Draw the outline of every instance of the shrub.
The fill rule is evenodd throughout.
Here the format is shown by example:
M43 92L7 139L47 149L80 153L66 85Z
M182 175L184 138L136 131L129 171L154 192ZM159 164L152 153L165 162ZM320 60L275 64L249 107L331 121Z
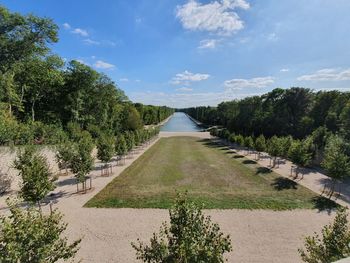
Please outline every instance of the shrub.
M62 215L55 210L47 216L32 208L28 210L23 210L10 203L10 217L0 217L0 262L6 263L23 262L30 262L37 263L41 262L52 263L61 260L67 260L73 257L78 250L78 246L81 240L77 240L69 245L67 238L62 236L68 225L62 222Z
M345 208L340 208L338 211L333 223L324 227L322 230L322 237L320 238L318 234L312 237L310 236L305 238L305 249L298 249L302 259L304 262L313 263L322 263L333 262L350 256L350 234L347 217L347 213Z
M201 209L191 202L188 201L185 196L178 196L174 206L170 211L170 228L164 222L159 234L154 234L150 241L150 245L146 245L138 240L138 244L132 243L132 247L137 251L137 258L145 262L175 262L179 263L192 262L224 262L224 253L232 250L231 242L229 236L224 236L218 225L211 222L211 218L203 215Z

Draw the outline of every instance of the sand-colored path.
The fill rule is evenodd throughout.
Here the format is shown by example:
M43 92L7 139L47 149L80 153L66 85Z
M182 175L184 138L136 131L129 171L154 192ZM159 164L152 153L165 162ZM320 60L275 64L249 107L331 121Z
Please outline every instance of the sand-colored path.
M68 234L70 238L83 237L81 248L77 256L77 260L81 259L84 262L136 262L135 255L130 243L138 238L145 241L149 239L154 231L158 230L161 222L168 219L168 210L154 209L111 209L83 208L84 204L95 194L99 192L102 188L117 176L146 150L153 145L152 144L142 149L138 149L136 154L126 161L125 166L115 166L113 176L101 178L99 168L100 164L96 163L96 168L92 173L94 190L83 195L75 194L76 190L75 180L70 176L60 177L57 187L54 192L56 194L54 206L64 213L65 219L69 224ZM323 212L319 213L315 210L296 210L280 212L261 210L212 210L204 212L211 215L214 221L218 222L224 232L231 235L234 251L226 256L229 262L301 262L296 249L302 246L303 236L320 230L322 226L330 222L334 215ZM194 136L202 138L209 138L210 134L201 132L187 133L168 133L162 132L159 137L180 136ZM4 202L5 197L0 197L0 213L5 213Z

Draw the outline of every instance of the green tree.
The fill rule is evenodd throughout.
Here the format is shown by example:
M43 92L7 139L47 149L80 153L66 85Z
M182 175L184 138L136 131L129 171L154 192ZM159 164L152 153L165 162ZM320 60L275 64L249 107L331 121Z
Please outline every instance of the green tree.
M114 138L114 137L106 135L102 135L98 138L97 149L98 150L97 155L98 159L105 163L105 173L109 173L108 163L110 162L113 156L115 151Z
M254 141L252 137L250 136L248 136L244 138L244 145L247 149L248 155L250 151L254 146Z
M150 245L146 245L138 240L138 244L132 243L133 248L137 251L137 258L145 262L170 262L178 263L193 262L224 262L223 254L232 250L231 242L229 236L224 236L218 225L211 222L211 218L203 215L201 209L189 201L183 196L179 196L170 212L170 228L164 223L158 235L154 233L150 241Z
M16 263L20 262L41 263L52 263L61 260L67 260L74 257L78 250L78 246L81 240L77 240L68 244L68 239L62 236L68 225L62 222L62 215L55 210L47 216L41 212L32 208L24 210L13 204L7 203L10 207L10 214L8 217L0 216L0 262L5 263Z
M77 179L78 183L82 183L83 187L83 191L86 191L86 177L87 175L91 170L93 166L93 159L91 155L94 146L93 141L89 133L85 131L86 132L82 132L81 139L74 146L74 150L72 158L70 164L70 169Z
M302 259L304 262L313 263L328 263L336 261L350 256L350 232L348 226L347 213L345 208L339 208L333 223L324 227L322 230L322 238L317 234L314 236L310 236L305 238L305 249L298 249Z
M73 148L74 144L75 143L68 141L58 145L56 148L56 153L55 157L58 164L59 169L65 169L65 173L68 174L68 169L70 164L73 157L74 147Z
M330 199L332 197L337 180L341 180L345 178L350 175L350 158L346 155L345 150L344 143L343 139L336 135L332 135L328 138L324 154L324 158L321 164L325 170L328 176L332 178L332 183L330 195Z
M266 150L266 140L264 136L264 135L260 134L262 135L258 136L255 142L255 148L258 152L258 159L260 159L261 152L267 151Z
M115 151L120 158L120 159L124 159L124 157L127 153L128 150L126 141L125 140L125 136L124 138L123 134L119 134L117 138L117 140L115 146Z
M300 167L304 167L310 164L312 156L312 153L309 152L308 145L303 141L298 140L294 140L292 143L288 153L288 156L292 162L296 165L295 172L296 175L295 178L298 178L299 172Z
M1 16L0 25L0 71L4 73L12 67L18 62L23 60L35 54L42 55L46 54L49 50L47 44L58 42L57 32L58 34L58 27L51 19L45 18L40 18L31 14L24 16L17 13L12 13L4 7L0 5L0 18Z
M268 140L267 146L267 150L273 161L272 166L273 167L275 167L277 158L278 156L281 152L281 140L276 136L274 136Z
M19 175L22 179L20 195L24 200L33 203L37 203L40 208L40 201L51 191L55 188L53 181L53 177L45 158L37 153L33 147L28 147L23 150L25 151L20 151L14 163L14 167L19 171Z

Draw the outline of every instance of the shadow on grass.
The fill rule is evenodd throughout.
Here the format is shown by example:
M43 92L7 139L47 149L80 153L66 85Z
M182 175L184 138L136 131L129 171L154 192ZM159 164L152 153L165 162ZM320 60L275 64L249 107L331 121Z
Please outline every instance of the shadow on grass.
M257 168L256 169L256 174L268 174L272 172L272 170L266 167L259 167Z
M243 158L245 157L242 155L237 155L233 156L234 159L238 159Z
M323 211L327 211L329 215L330 214L332 210L333 210L340 207L341 206L334 202L334 201L322 196L316 196L318 197L314 197L312 200L315 209L318 209L319 212Z
M257 162L252 160L245 160L241 163L246 164L257 164Z
M279 177L273 180L275 181L272 183L271 184L275 189L279 191L292 189L296 190L298 185L297 183L287 178L281 177Z

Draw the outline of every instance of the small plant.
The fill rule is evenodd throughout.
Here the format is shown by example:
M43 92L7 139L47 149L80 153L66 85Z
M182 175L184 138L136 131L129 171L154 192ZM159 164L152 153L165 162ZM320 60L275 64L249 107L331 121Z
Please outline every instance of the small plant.
M327 225L322 229L322 238L317 234L314 236L310 236L305 238L305 249L298 249L302 259L304 262L313 263L328 263L336 261L350 256L350 233L348 224L347 215L346 209L342 207L338 210L335 218L333 224Z
M146 245L138 240L138 244L132 243L132 247L137 251L137 259L150 263L152 262L156 263L171 262L177 263L198 262L224 262L223 254L232 250L231 242L229 236L225 236L220 230L218 224L212 223L210 217L205 217L202 213L201 209L187 199L186 196L179 195L176 200L175 204L169 212L170 216L170 227L163 223L158 235L154 233L150 241L150 245Z
M62 236L68 225L62 222L62 215L55 210L48 215L44 215L41 211L36 210L33 208L26 210L21 209L16 205L8 202L10 209L10 215L7 217L0 217L0 262L5 263L30 262L35 263L42 263L40 262L51 263L61 260L67 260L74 257L78 250L78 246L81 240L77 240L69 245L67 238Z

